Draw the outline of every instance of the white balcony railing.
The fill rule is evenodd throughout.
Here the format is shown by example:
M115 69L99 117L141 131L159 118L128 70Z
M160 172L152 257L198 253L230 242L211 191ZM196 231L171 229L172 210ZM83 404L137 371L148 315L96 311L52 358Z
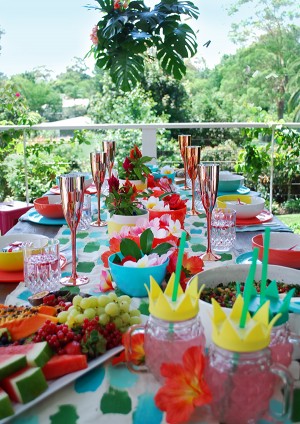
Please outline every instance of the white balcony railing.
M272 128L272 134L270 154L270 211L272 207L273 193L273 165L274 145L275 141L274 136L276 127L280 125L290 128L300 128L300 123L291 122L285 123L277 123L273 122L269 123L245 122L218 122L192 123L166 123L144 124L101 124L79 125L63 125L58 122L40 124L31 126L25 125L10 125L0 126L0 131L15 130L24 130L23 145L24 143L24 163L26 194L26 198L28 203L28 183L26 158L25 154L26 150L27 135L25 130L36 131L71 130L105 130L124 129L141 130L142 134L142 154L157 158L156 137L157 130L162 129L178 129L182 130L197 129L223 129L262 128Z

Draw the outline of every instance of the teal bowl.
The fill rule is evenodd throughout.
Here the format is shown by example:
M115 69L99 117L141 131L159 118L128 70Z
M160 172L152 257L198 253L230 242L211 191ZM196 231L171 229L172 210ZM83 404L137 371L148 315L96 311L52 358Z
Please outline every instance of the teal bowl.
M155 180L157 180L164 177L168 177L167 178L172 180L172 182L174 182L176 174L175 172L171 174L162 174L158 171L154 172L152 172L153 175Z
M112 254L108 259L109 266L113 281L114 281L119 289L124 293L130 296L137 297L144 297L148 296L147 290L145 289L145 283L149 289L150 283L150 275L154 278L159 285L161 285L165 278L169 261L168 258L163 264L146 268L140 268L126 267L113 263L113 260L116 254ZM121 257L123 256L120 253L117 254Z

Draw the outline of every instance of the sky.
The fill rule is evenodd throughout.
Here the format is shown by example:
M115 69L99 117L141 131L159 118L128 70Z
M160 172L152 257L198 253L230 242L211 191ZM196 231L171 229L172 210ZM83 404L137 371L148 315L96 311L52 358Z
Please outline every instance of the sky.
M0 39L0 72L9 77L15 74L31 71L39 66L43 66L52 71L53 78L60 73L65 72L67 67L75 64L75 57L83 58L91 47L90 34L92 29L99 19L99 12L86 8L86 4L99 5L95 0L52 0L48 1L34 0L18 0L10 1L0 0L0 28L5 32ZM197 32L198 48L197 57L203 58L207 66L211 68L219 62L223 54L235 53L236 47L228 40L228 33L232 19L228 17L225 7L230 4L232 0L193 0L200 10L200 15L197 21L193 20L189 21L189 25ZM94 58L86 59L86 64L93 70ZM209 40L212 40L208 48L202 45ZM145 0L146 4L150 6L150 0Z

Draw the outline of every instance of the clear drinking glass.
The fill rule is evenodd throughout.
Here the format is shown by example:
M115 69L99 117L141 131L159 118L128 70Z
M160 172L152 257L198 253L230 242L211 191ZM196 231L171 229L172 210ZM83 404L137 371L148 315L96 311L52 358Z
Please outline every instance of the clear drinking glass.
M85 194L84 197L83 207L81 217L78 226L77 230L79 231L86 230L89 228L92 220L91 205L91 196L87 194Z
M166 321L150 315L145 326L139 325L132 327L129 331L130 341L132 335L137 332L144 332L144 345L146 361L146 367L142 367L135 365L130 362L127 363L129 369L136 372L143 371L150 371L158 381L164 381L160 373L160 368L162 363L181 363L184 352L189 348L193 346L202 346L205 350L205 337L203 327L201 323L200 316L198 315L188 320L180 321ZM129 347L128 357L131 358L130 342Z
M229 251L233 248L236 238L236 212L234 209L226 208L215 208L212 213L211 226L211 243L212 249L218 252L224 252Z
M59 239L48 239L45 245L45 240L36 240L33 242L27 244L25 243L23 248L24 262L24 281L26 286L33 294L42 291L47 290L51 291L60 288L61 271L60 264Z

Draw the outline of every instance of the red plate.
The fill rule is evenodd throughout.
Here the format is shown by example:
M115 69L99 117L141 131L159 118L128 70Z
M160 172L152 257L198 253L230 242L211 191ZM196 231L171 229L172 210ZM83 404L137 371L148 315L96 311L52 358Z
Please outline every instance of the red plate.
M262 224L266 222L271 221L273 217L273 214L266 210L263 211L255 217L246 219L241 219L237 218L236 220L236 224L237 226L254 225Z
M0 270L0 283L18 283L24 280L24 276L23 271L17 271L11 272Z

